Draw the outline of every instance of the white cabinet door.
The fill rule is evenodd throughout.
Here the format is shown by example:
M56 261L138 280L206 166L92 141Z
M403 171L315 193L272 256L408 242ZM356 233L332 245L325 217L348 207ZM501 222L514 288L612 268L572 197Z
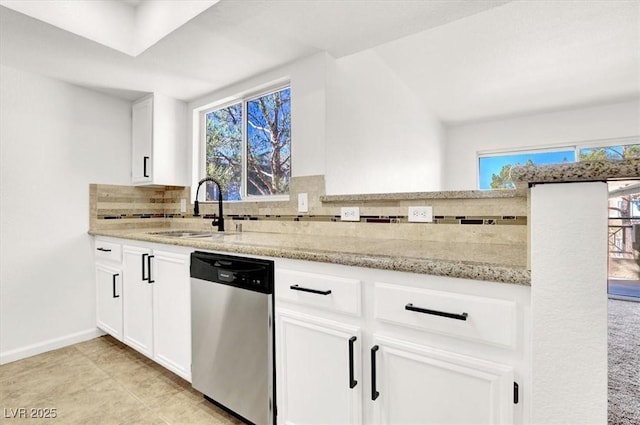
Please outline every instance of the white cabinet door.
M123 327L122 306L122 269L111 267L96 262L96 302L97 326L117 339L122 340Z
M371 370L372 386L369 390L368 398L373 408L373 416L375 424L391 424L395 425L408 424L513 424L513 369L508 366L390 338L374 335L374 344L371 350Z
M189 262L189 256L187 255L154 250L152 262L153 288L154 348L154 359L159 363L190 382L191 379L190 283Z
M132 183L138 185L164 185L185 186L189 184L188 168L187 107L186 103L169 97L155 93L134 103L132 109Z
M124 275L123 292L123 328L124 342L149 357L153 357L153 296L152 296L154 277L150 266L152 257L149 249L124 245L123 250L123 271Z
M132 181L134 184L139 183L147 183L152 181L152 166L153 160L152 156L153 134L153 97L149 97L133 104L132 111Z
M361 339L360 328L346 325L293 312L278 312L278 367L277 371L279 402L278 423L291 425L314 424L361 424L362 406L361 351Z

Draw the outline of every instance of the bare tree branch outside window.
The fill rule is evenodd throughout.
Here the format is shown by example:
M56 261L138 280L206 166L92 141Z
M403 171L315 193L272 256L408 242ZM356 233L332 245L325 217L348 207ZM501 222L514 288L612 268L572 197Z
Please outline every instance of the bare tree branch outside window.
M228 200L239 200L246 196L264 196L288 194L291 169L291 98L290 87L243 102L247 117L243 117L243 103L238 103L206 114L206 165L207 175L215 178L223 188L223 199ZM207 191L207 200L215 199L214 184ZM246 155L246 169L243 169L243 155ZM243 147L243 131L246 139L246 146Z

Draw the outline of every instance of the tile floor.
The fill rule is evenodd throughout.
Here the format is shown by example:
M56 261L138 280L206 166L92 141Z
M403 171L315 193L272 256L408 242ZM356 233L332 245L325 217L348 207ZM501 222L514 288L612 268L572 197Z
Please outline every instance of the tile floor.
M29 424L100 425L121 424L158 425L241 424L237 420L208 402L184 380L109 336L105 336L82 343L0 366L0 424L25 425ZM33 418L28 416L48 413L44 409L55 409L55 418Z

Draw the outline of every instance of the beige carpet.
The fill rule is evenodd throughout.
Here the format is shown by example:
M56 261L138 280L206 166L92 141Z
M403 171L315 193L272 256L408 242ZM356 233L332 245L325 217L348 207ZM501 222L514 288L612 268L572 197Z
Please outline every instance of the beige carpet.
M616 300L608 300L609 341L609 367L608 400L609 400L608 419L609 425L640 425L640 302L636 302Z

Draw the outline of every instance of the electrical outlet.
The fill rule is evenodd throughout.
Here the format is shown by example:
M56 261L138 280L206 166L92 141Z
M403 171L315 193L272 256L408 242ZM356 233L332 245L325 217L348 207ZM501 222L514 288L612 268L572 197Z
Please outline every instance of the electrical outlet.
M342 207L341 210L341 221L360 221L360 218L359 207Z
M408 222L433 222L433 214L431 206L409 206L408 209Z
M299 193L298 196L298 212L300 213L304 213L308 212L308 197L307 193Z
M186 199L181 199L180 204L180 211L181 213L185 213L186 211Z

